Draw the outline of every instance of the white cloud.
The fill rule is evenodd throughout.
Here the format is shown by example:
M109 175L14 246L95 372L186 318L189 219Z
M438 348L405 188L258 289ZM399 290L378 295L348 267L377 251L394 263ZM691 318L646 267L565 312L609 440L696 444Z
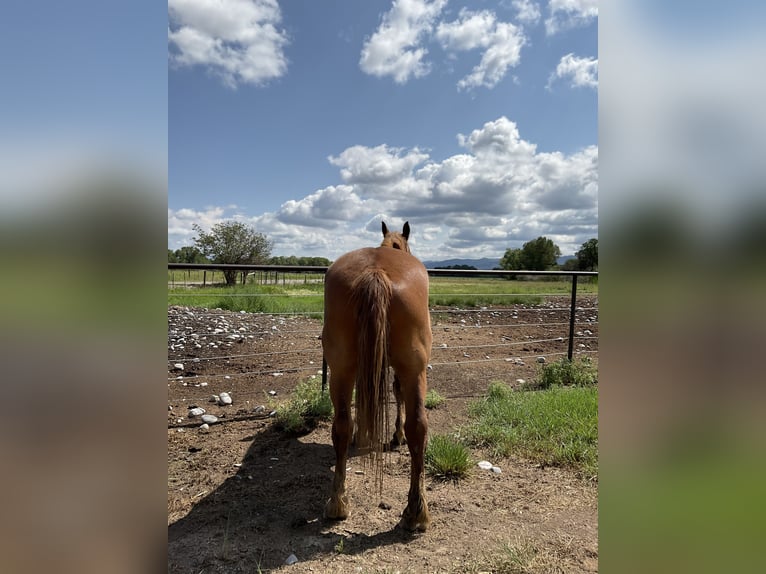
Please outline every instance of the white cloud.
M426 36L431 32L434 22L446 4L448 0L395 0L390 10L383 16L380 26L364 43L359 64L365 73L377 76L391 76L395 82L401 84L405 83L412 77L419 78L429 73L430 65L423 60L428 51L420 45Z
M537 24L541 18L541 14L539 6L537 3L531 0L513 0L512 5L517 11L517 20L525 24L530 25Z
M420 259L438 260L453 257L500 257L507 247L518 247L542 234L555 240L565 254L573 254L587 239L598 236L598 147L591 146L572 154L538 151L536 145L523 139L515 123L504 116L457 137L465 151L436 161L418 148L404 149L380 145L375 147L353 146L328 160L338 168L342 184L321 189L307 196L285 202L279 210L247 219L242 215L234 216L249 223L275 241L275 254L316 255L334 259L346 251L380 243L380 218L395 227L408 220L413 230L412 249ZM195 217L204 218L211 223L223 217L222 211L193 212L189 209L169 213L169 229L190 229Z
M562 57L556 69L549 78L548 89L556 79L564 79L569 78L572 87L586 87L598 89L598 59L584 57L580 58L571 53Z
M549 16L545 21L546 34L553 35L571 29L575 27L587 25L598 17L598 0L549 0Z
M509 68L517 65L520 61L521 49L526 42L522 29L508 22L498 22L494 13L489 11L473 12L462 8L457 20L447 23L443 22L438 25L435 36L445 50L453 52L473 50L479 48L484 49L480 63L465 77L458 82L458 89L470 89L482 86L492 88L502 80Z
M278 28L281 21L281 12L276 0L168 0L169 21L168 40L173 49L170 56L171 63L180 67L202 66L221 78L227 86L234 88L241 84L261 85L284 75L287 70L287 60L283 52L288 40L286 32Z
M199 225L207 232L216 224L226 220L226 208L220 207L209 207L202 211L195 210L184 208L176 210L168 209L168 244L171 249L176 249L182 246L189 246L193 245L193 240L197 233L193 228L195 224Z

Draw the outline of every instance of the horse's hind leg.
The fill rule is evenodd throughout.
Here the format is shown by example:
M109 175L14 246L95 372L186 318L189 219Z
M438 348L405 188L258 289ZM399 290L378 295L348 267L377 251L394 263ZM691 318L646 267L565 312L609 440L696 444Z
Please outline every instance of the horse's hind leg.
M403 427L405 419L405 413L403 396L401 390L401 384L398 375L394 375L393 389L396 401L396 414L395 430L390 444L390 448L393 449L406 443Z
M334 476L331 496L325 507L325 516L330 519L337 519L341 520L347 518L349 514L349 505L345 487L348 451L351 435L351 398L354 381L354 377L343 377L333 372L330 387L332 400L335 412L334 420L332 428L332 439L336 457Z
M425 370L416 377L408 380L402 379L401 389L406 409L406 417L404 425L407 442L411 456L411 479L407 505L405 509L399 524L409 531L425 531L430 523L430 517L424 494L424 459L427 437L428 423L426 410L424 404L426 389L426 375Z

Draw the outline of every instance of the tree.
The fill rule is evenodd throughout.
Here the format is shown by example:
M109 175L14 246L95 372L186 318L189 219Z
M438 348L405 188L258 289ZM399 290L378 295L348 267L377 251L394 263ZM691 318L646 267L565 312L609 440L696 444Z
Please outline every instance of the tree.
M214 263L233 264L261 264L266 262L270 256L273 242L267 239L265 235L257 232L251 227L237 221L229 221L216 224L209 233L204 232L198 224L193 226L199 235L194 241L199 250ZM224 270L224 276L228 285L233 285L236 281L237 270Z
M178 261L175 252L168 248L168 263L177 263Z
M500 262L501 269L509 270L546 270L556 265L558 257L561 256L560 248L549 239L541 236L534 240L524 243L521 249L507 249Z
M178 249L174 252L175 261L181 263L206 263L208 261L204 254L196 247L192 246L185 246Z
M508 248L500 261L500 268L506 270L517 270L522 269L521 256L521 249L512 249Z
M579 264L580 270L595 271L598 267L598 239L592 238L582 244L581 249L576 254Z

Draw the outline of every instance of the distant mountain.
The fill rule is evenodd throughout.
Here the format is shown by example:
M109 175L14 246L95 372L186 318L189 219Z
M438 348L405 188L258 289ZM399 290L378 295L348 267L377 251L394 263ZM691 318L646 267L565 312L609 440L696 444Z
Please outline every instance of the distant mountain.
M491 270L499 266L500 258L483 258L481 259L451 259L440 261L422 261L426 268L431 269L456 265L468 265L480 270Z

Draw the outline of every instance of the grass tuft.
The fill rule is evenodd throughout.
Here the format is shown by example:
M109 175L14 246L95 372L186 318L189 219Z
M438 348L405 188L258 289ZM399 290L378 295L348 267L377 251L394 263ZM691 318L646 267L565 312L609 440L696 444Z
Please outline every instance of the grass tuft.
M526 389L536 390L569 385L570 386L588 386L597 384L598 380L598 373L596 368L589 357L570 361L565 358L556 362L542 365L538 377L533 381L525 386Z
M275 419L276 428L288 434L299 434L311 431L321 420L331 420L333 413L333 409L329 393L322 393L321 388L315 381L309 380L298 384L290 401L277 407Z
M425 455L425 466L429 474L437 478L457 480L467 476L472 463L469 451L465 446L452 437L445 435L432 435L429 440Z
M443 404L446 400L443 396L438 393L435 389L430 389L432 390L428 390L425 399L425 407L428 409L433 409L438 407Z

